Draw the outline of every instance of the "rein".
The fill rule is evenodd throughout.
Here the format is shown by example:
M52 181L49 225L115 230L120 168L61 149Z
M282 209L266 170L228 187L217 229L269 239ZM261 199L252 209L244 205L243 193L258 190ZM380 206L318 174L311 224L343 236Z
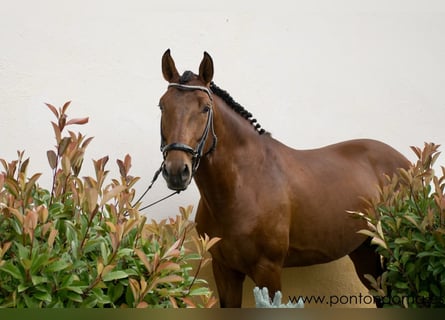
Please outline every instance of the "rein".
M216 148L217 140L213 124L213 105L211 105L204 130L199 142L195 149L188 145L178 142L174 142L166 145L161 127L161 146L160 148L164 158L165 159L169 151L174 150L182 151L192 155L192 176L194 175L199 165L201 158L211 153ZM170 83L167 88L174 87L184 90L194 91L195 90L199 90L207 93L211 101L213 102L212 92L209 88L202 86L197 86L174 83ZM152 187L163 169L164 165L164 160L159 169L156 171L150 184L136 202L137 203L141 201ZM141 211L153 206L167 199L176 194L180 194L180 189L139 209ZM204 145L211 130L213 140L211 148L203 154Z
M150 184L144 192L139 198L136 202L137 203L141 201L152 187L157 179L162 170L164 163L162 163L161 166L155 173ZM180 190L179 190L172 193L141 208L138 210L140 211L144 210L153 206L171 197L176 194L180 194Z

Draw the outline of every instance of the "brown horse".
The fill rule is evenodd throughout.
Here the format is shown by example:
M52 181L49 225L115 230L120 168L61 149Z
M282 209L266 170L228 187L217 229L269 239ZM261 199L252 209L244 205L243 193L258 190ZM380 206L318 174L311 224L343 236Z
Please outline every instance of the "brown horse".
M211 57L205 52L197 75L189 71L179 74L168 49L162 57L162 72L169 85L159 104L162 111L161 126L161 148L164 158L162 173L170 190L185 190L194 177L201 196L196 215L197 228L199 233L223 239L212 248L213 270L222 307L240 307L242 300L242 284L247 274L259 287L267 287L271 294L281 289L281 273L283 267L304 266L328 262L349 255L362 282L369 285L362 275L369 273L377 277L381 272L380 260L368 238L356 232L366 227L362 220L353 218L346 210L363 210L364 202L361 197L369 198L377 195L377 186L383 183L383 174L393 174L398 167L407 167L409 163L405 157L384 143L371 140L352 140L313 150L294 150L274 139L260 127L250 113L233 100L229 94L212 83L214 69Z

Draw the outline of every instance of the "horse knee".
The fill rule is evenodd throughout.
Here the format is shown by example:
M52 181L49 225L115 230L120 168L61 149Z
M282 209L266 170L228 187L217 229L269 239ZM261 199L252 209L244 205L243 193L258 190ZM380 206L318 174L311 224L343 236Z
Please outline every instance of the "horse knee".
M259 263L253 272L251 277L257 287L258 286L260 288L267 287L270 295L272 299L276 292L281 290L281 277L282 267L279 265L270 263L266 264Z

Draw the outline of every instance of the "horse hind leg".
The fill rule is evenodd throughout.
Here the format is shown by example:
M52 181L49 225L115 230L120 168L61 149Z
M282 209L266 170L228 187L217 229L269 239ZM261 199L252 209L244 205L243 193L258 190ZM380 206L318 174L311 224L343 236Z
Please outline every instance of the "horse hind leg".
M384 269L383 269L380 255L376 251L376 246L371 244L371 238L367 238L359 247L349 254L349 256L354 264L355 270L359 278L365 287L369 289L373 289L370 284L369 280L364 277L365 274L369 274L377 279L383 273ZM382 307L381 301L379 299L375 299L376 305L378 307Z
M214 278L216 283L219 299L221 309L222 308L241 308L242 302L243 287L243 283L245 279L245 274L232 269L228 268L214 259L213 258L212 262Z

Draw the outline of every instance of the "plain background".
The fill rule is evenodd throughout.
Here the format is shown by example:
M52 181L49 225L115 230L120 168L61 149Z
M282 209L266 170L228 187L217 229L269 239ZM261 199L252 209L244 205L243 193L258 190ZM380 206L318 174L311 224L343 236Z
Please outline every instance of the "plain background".
M163 160L159 151L159 119L158 100L166 88L161 72L160 60L164 51L169 47L180 71L190 69L196 72L204 50L210 52L215 64L215 82L249 110L274 137L295 148L313 148L348 139L364 137L378 139L391 145L414 161L409 145L422 146L425 141L441 144L445 141L444 119L445 113L445 12L441 1L226 1L166 1L162 3L144 0L122 1L46 1L0 0L0 157L12 161L16 156L16 150L24 150L31 159L30 173L42 172L41 184L49 187L51 175L45 152L55 144L50 123L53 119L43 102L61 106L66 101L73 100L69 113L72 117L90 116L90 122L86 126L69 128L94 138L85 157L83 176L92 174L92 160L109 154L110 177L117 177L118 172L115 160L129 154L133 157L133 175L143 177L137 186L140 195ZM179 206L196 205L199 195L193 184L187 191L147 211L149 217L157 219L177 214ZM144 202L148 203L169 193L164 181L159 180ZM443 157L439 164L445 164Z
M58 106L69 100L73 101L68 114L72 117L90 116L87 126L69 128L94 137L85 157L83 175L93 175L92 160L109 155L110 178L119 176L115 160L130 154L133 159L132 174L143 178L136 186L140 195L161 163L158 100L167 87L161 73L161 56L169 47L180 71L190 69L196 72L204 50L210 52L215 64L215 82L249 110L274 137L295 148L314 148L353 138L375 138L390 144L414 161L409 145L422 146L424 142L445 143L445 11L443 1L414 0L316 0L306 1L294 0L256 1L222 0L218 1L176 0L162 1L140 0L122 1L0 0L0 158L15 160L17 150L24 150L31 159L29 173L42 172L41 184L50 188L51 172L45 153L55 144L50 123L53 116L43 103L48 102ZM356 276L348 257L326 264L285 270L283 274L283 295L306 295L331 296L368 294ZM148 218L159 219L177 214L179 206L196 205L199 197L196 187L192 185L188 190L146 211ZM144 201L148 203L170 193L161 178ZM253 306L252 282L246 280L244 305ZM203 275L214 289L211 272L207 267ZM442 157L437 165L445 165Z

